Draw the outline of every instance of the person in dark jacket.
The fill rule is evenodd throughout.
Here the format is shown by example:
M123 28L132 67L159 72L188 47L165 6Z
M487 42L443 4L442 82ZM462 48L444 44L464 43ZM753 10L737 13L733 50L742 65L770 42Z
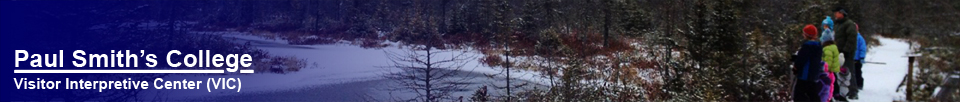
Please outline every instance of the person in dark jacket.
M861 71L856 69L855 68L855 53L857 49L857 36L858 32L856 27L856 23L851 19L844 17L849 14L844 8L840 7L834 9L835 27L835 38L836 44L842 54L843 52L846 62L842 64L842 68L850 68L851 73L857 74ZM859 88L855 86L861 86L859 85L849 85L851 90L848 95L848 98L852 99L856 99ZM857 82L857 80L853 80L850 82ZM851 79L857 79L856 77ZM853 75L858 76L860 75Z
M821 85L819 82L819 75L823 73L822 56L822 48L821 43L817 41L817 28L812 25L808 25L803 28L804 35L804 40L803 44L797 53L797 56L793 63L794 63L794 73L797 77L793 95L794 95L794 101L820 101L819 91L821 91Z

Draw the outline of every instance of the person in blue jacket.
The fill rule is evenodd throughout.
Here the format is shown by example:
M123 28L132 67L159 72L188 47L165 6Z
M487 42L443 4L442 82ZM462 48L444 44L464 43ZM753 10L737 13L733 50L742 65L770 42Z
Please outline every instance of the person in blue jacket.
M862 71L863 63L865 62L865 58L867 51L867 47L866 43L864 39L860 33L858 33L857 36L857 48L854 59L855 66L854 66L856 71L857 70L854 75L855 80L857 84L856 84L857 89L862 90L863 88L863 84L864 80L862 75Z
M797 53L796 59L793 60L794 66L794 73L797 77L793 95L794 97L794 101L800 102L807 101L820 101L819 91L823 88L819 82L819 75L823 72L822 57L822 47L821 43L817 41L817 28L812 25L808 25L803 28L804 35L804 40L803 44Z

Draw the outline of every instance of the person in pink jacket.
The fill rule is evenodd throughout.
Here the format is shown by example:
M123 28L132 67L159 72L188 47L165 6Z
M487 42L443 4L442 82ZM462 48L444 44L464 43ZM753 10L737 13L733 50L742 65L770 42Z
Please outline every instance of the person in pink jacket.
M822 87L822 88L818 94L820 95L821 101L822 102L829 102L832 98L834 89L833 88L833 87L836 77L833 73L827 72L825 72L820 74L820 79ZM824 67L823 65L824 70L829 70L829 63L824 63Z

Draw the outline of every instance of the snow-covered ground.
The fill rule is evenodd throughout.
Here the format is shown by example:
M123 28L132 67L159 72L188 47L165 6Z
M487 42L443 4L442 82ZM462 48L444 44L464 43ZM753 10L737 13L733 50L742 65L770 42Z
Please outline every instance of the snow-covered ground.
M863 65L864 89L859 92L859 99L850 101L861 102L890 102L896 100L903 100L906 94L902 91L897 92L897 87L903 79L903 77L907 74L908 66L908 58L905 56L909 50L909 44L900 40L880 37L876 37L882 45L870 48L865 61L872 62L881 62L886 64L875 64L867 63Z

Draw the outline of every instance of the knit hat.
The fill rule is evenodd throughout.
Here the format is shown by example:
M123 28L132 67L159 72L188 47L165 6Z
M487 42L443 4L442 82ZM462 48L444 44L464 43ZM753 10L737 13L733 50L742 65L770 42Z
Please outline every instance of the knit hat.
M845 58L843 57L844 55L844 53L840 53L838 57L838 63L842 63L841 64L845 62Z
M825 25L832 29L833 29L833 27L834 23L831 17L827 16L822 22L822 25Z
M856 29L859 33L859 25L858 24L854 24L856 28Z
M812 37L816 37L817 33L818 33L817 29L814 25L810 24L807 25L803 28L804 36Z

